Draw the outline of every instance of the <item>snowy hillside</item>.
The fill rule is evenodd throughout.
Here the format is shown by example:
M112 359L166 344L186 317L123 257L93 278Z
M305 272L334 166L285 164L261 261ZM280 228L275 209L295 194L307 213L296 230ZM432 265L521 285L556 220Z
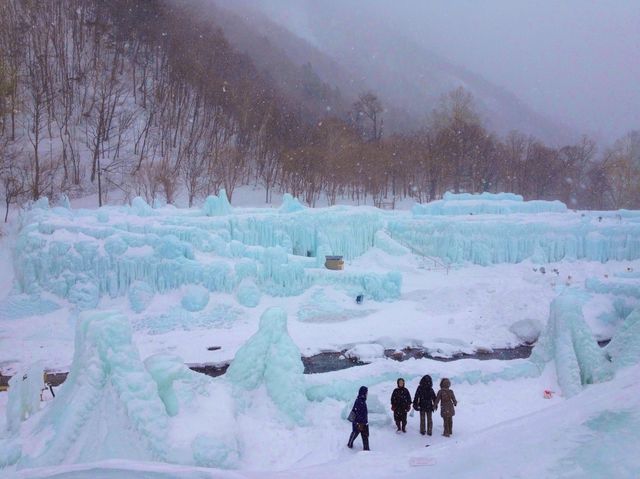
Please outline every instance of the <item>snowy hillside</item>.
M573 212L560 202L526 201L516 194L447 195L440 201L398 211L346 206L311 209L286 194L279 209L231 206L223 192L190 209L148 204L138 197L129 205L87 210L40 201L21 217L14 233L3 238L0 253L13 264L0 278L0 374L11 377L9 393L0 392L0 468L12 477L369 477L422 477L435 472L455 477L637 477L640 465L635 452L640 444L640 397L635 393L640 374L640 211ZM388 398L402 376L412 396L424 374L432 375L436 391L441 378L450 377L458 401L451 438L441 436L443 419L435 412L433 437L418 434L418 413L410 417L406 434L396 434ZM345 448L351 426L346 420L360 386L367 385L371 452ZM67 373L65 381L40 399L42 369ZM321 373L309 374L309 359L324 361L323 351L335 354ZM326 269L326 256L343 256L344 270ZM187 366L227 370L213 379Z

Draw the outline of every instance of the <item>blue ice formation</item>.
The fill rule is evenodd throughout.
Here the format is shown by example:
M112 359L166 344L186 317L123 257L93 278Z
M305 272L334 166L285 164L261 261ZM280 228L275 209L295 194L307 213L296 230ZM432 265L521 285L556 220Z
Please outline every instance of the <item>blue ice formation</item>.
M58 391L56 397L41 409L42 367L31 367L24 381L22 373L13 377L8 410L9 432L0 431L0 468L15 464L17 468L42 467L68 463L92 462L109 459L127 459L139 461L162 461L220 468L236 467L239 456L235 408L231 387L224 381L216 382L207 376L196 373L187 368L179 357L164 353L153 355L142 362L133 343L128 319L120 313L91 311L80 314L77 322L74 357L68 377ZM179 430L178 440L171 434Z
M96 308L100 299L100 292L94 282L82 281L76 283L70 287L68 295L69 301L77 306L81 310L86 310Z
M227 196L225 189L221 189L218 196L212 195L207 197L203 206L203 213L207 216L220 216L227 215L232 213L232 209Z
M234 438L225 432L221 435L205 434L200 434L192 441L191 446L194 463L201 467L231 469L236 468L238 464L239 454L238 448Z
M451 215L504 215L520 213L528 214L547 213L563 213L567 211L566 205L558 201L524 201L522 196L509 193L503 193L495 194L486 192L479 194L471 194L467 193L457 194L446 192L442 199L425 204L415 204L412 211L415 216L426 215L432 216Z
M56 303L50 300L42 298L37 295L30 296L26 295L16 294L8 297L0 303L0 318L7 319L19 319L31 316L37 315L41 316L57 310L61 307Z
M202 286L197 285L193 285L188 287L181 301L182 307L188 311L193 312L202 311L207 305L209 301L209 291Z
M463 217L447 216L419 216L389 220L387 227L389 235L395 240L421 255L446 259L452 263L470 262L482 265L505 263L518 263L528 259L540 263L555 262L563 260L587 260L605 262L611 260L632 260L640 257L640 221L630 220L614 225L600 223L589 217L569 212L552 216L506 216L488 217L480 215Z
M389 425L391 422L391 418L387 411L386 401L383 403L376 394L368 393L367 398L368 419L370 425L381 427ZM342 419L346 420L352 409L353 405L353 401L347 401L340 413Z
M410 248L407 247L399 243L388 235L386 232L381 230L377 232L375 238L374 243L375 247L376 247L390 255L395 256L402 256L411 252Z
M299 424L304 423L307 400L305 393L306 387L303 374L304 370L300 351L288 334L286 313L282 308L273 307L266 310L261 317L258 331L238 350L225 375L233 385L245 391L252 391L264 385L268 394L274 403L286 417Z
M640 299L640 283L636 280L625 282L621 280L604 282L596 278L587 278L585 285L587 289L593 292L601 294L613 294L619 296L631 297Z
M347 380L343 379L337 380L333 380L329 383L311 385L307 388L306 393L307 398L311 401L322 401L328 398L346 402L351 401L351 405L356 398L360 386L365 386L369 388L381 383L394 383L398 377L403 377L408 382L419 376L418 374L408 374L405 372L395 371L391 371L372 376L368 376L355 380Z
M126 317L118 313L93 311L80 314L77 324L74 357L69 374L52 403L37 419L37 424L33 430L38 435L29 440L40 443L38 447L30 448L33 453L24 452L18 463L18 467L38 467L55 465L64 462L85 462L115 457L154 460L162 460L167 457L168 447L166 440L168 425L165 407L158 395L156 384L145 368L132 341L129 323ZM95 435L98 427L105 428L100 435ZM77 448L73 446L81 442L85 447Z
M288 193L283 194L283 202L279 209L279 212L284 214L298 212L306 209L306 207L301 204L299 200Z
M134 281L129 288L128 295L129 303L132 310L137 313L143 312L150 304L154 296L154 292L150 285L143 281Z
M178 381L192 381L199 379L197 374L186 366L180 357L165 353L159 353L146 358L144 362L145 367L157 385L158 394L164 405L167 414L172 417L179 413L180 406L174 383Z
M242 305L246 307L252 308L257 307L259 303L261 298L261 294L260 290L257 286L253 280L246 278L238 285L237 296L238 302Z
M628 315L621 326L619 328L606 348L606 352L610 356L615 368L619 369L636 364L640 363L640 307Z
M40 411L41 393L44 388L44 369L41 363L37 363L32 365L24 370L18 370L9 381L9 393L6 412L6 425L7 431L11 434L15 434L19 431L21 422Z
M131 210L132 214L139 216L153 216L157 214L147 202L143 198L138 196L134 198L131 202Z
M559 384L565 396L570 397L582 391L583 385L607 381L613 376L613 369L605 353L598 345L584 319L582 311L582 299L576 291L567 290L552 301L546 330L542 334L531 355L531 361L541 366L554 359Z
M240 316L241 311L228 304L216 304L216 305L204 311L196 312L190 312L181 307L171 307L167 310L163 312L142 317L132 318L132 328L136 331L145 331L146 334L152 335L163 334L172 331L183 330L187 331L194 330L227 329L231 328L236 320Z
M373 247L377 231L383 226L382 218L371 209L356 211L339 207L327 211L305 210L289 215L280 215L273 211L238 211L228 215L207 217L196 211L171 208L153 210L154 216L133 216L130 207L104 207L97 211L75 210L62 215L58 210L35 208L30 211L17 241L15 261L17 283L22 292L38 294L43 290L71 300L81 309L94 308L102 295L123 296L140 281L146 283L153 293L161 293L187 285L200 285L211 291L231 293L246 279L253 281L260 292L278 296L297 295L314 284L334 285L350 290L362 290L372 299L387 300L399 297L401 278L399 273L384 275L374 273L336 272L324 269L324 254L340 253L349 258L357 257ZM143 311L147 303L139 300L135 291L129 298L134 311ZM140 200L135 202L138 210L146 211Z
M365 316L371 313L369 310L361 309L361 307L355 308L348 308L341 306L339 302L334 300L327 296L325 289L320 288L312 292L308 301L302 304L297 313L297 319L302 322L314 322L318 323L337 322L345 321L353 318Z
M367 207L308 208L285 214L275 210L250 208L230 208L222 190L219 196L208 198L202 210L169 208L152 209L141 199L135 199L130 207L105 207L95 210L48 208L46 201L38 202L26 215L16 243L14 262L19 293L38 295L45 291L72 301L81 309L93 308L104 294L113 297L126 296L138 280L146 283L153 293L161 293L191 285L200 285L211 292L236 293L239 301L252 302L242 281L253 282L262 294L277 296L297 295L316 285L341 288L351 295L364 294L369 300L386 301L399 299L402 278L399 272L380 274L350 268L349 262L376 248L392 255L415 254L444 259L449 263L473 262L477 264L514 263L529 259L540 263L577 259L600 261L640 259L640 214L625 211L618 219L606 218L600 222L596 213L517 214L449 216L414 215L399 211L389 212ZM344 271L331 271L324 268L325 255L342 255L348 264ZM481 199L498 205L506 201L527 204L509 194L491 198L486 195ZM143 311L147 302L138 302L134 293L129 297L134 311ZM473 204L476 200L447 196L445 200Z

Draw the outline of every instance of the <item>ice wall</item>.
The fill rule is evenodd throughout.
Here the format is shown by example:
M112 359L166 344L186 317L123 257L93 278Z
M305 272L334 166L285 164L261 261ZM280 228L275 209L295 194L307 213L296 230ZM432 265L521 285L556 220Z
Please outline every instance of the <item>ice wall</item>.
M446 192L443 199L426 204L416 204L411 211L417 216L422 215L436 216L443 215L505 215L521 213L527 214L550 213L563 213L567 211L566 205L559 201L524 201L522 196L509 193L503 193L495 194L486 192L479 194L457 194Z
M532 353L531 361L542 368L544 364L552 360L554 361L559 384L564 395L568 397L579 393L582 389L583 385L601 382L611 379L613 372L612 367L605 353L598 345L584 319L582 311L582 304L584 300L578 291L567 290L551 302L549 318L546 329L538 341Z
M546 215L505 217L470 216L466 217L436 216L394 219L389 221L387 227L390 236L416 253L446 259L452 263L470 262L482 265L505 263L518 263L528 259L540 263L555 262L563 260L587 260L605 262L611 260L632 260L640 257L640 222L630 221L612 224L602 224L592 217L571 213Z
M109 207L94 211L85 210L71 211L61 208L50 209L43 203L28 214L18 239L15 252L16 277L21 290L36 296L44 290L68 299L80 310L95 308L102 296L129 296L131 308L136 312L144 311L155 294L189 285L199 285L209 290L236 294L240 301L252 305L258 297L254 288L245 286L251 282L262 292L276 296L298 295L316 282L366 290L371 298L393 299L399 295L399 275L394 276L389 284L389 276L351 273L348 278L340 272L326 271L323 266L325 254L339 254L352 259L373 247L376 235L383 224L382 217L373 209L334 208L327 210L301 210L285 215L274 211L228 210L219 206L221 201L217 196L215 209L211 204L201 211L170 208L152 209L141 200L134 201L131 207ZM201 307L204 294L185 298L185 308Z
M269 396L284 415L299 424L304 423L307 400L305 393L306 388L303 374L304 370L300 351L288 334L286 312L280 308L273 307L266 310L261 317L258 331L239 349L227 371L226 376L228 380L243 392L238 394L245 395L264 385Z
M36 299L42 291L50 292L73 303L80 310L95 308L106 294L111 298L128 295L132 310L141 314L156 294L190 285L199 285L211 292L233 293L241 304L252 307L261 293L276 296L298 295L313 285L334 286L381 302L399 298L402 278L399 273L380 274L351 270L348 262L375 247L393 255L415 254L443 258L452 263L471 262L484 265L529 260L543 263L569 259L602 261L640 259L640 215L629 211L617 214L560 212L528 214L510 214L504 209L508 203L530 204L513 195L446 196L444 200L472 205L479 201L491 203L500 214L437 215L382 211L368 207L300 208L293 198L288 197L280 210L230 208L222 191L219 197L209 197L201 209L152 208L141 199L135 199L130 207L101 207L98 211L49 208L47 202L38 202L26 216L16 244L14 260L17 283L21 291ZM329 271L324 268L324 255L343 255L348 265L344 271ZM186 308L193 304L186 299Z

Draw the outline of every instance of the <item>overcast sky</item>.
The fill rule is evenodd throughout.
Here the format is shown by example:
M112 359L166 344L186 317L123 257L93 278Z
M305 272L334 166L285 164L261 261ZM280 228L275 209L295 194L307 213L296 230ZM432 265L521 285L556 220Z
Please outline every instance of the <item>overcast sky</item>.
M429 48L454 62L462 65L509 89L540 112L561 121L580 132L590 132L610 140L620 136L629 129L640 129L640 0L394 0L368 0L378 10Z
M511 91L539 112L568 126L577 133L593 134L600 140L611 141L631 129L640 129L640 0L320 0L260 0L263 5L271 2L282 17L283 9L289 9L288 20L296 23L293 29L304 35L304 4L308 2L338 11L346 8L366 11L384 19L388 25L411 36L429 49Z

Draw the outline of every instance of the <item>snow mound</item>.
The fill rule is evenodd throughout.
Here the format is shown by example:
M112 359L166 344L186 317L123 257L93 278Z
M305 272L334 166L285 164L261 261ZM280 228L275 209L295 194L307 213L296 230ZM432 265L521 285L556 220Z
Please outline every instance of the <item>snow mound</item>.
M266 310L261 317L258 332L251 337L237 352L226 374L229 381L237 387L246 391L252 391L264 385L269 396L284 415L298 424L302 424L305 420L305 413L307 402L305 391L306 387L303 375L304 369L300 351L290 337L287 330L287 316L284 310L274 307Z
M346 357L358 360L364 362L370 362L376 359L383 358L384 356L384 348L382 345L375 343L369 344L360 344L353 347L346 351L345 354Z
M511 332L523 342L531 344L537 341L541 333L543 325L535 319L525 319L513 323L508 330Z

